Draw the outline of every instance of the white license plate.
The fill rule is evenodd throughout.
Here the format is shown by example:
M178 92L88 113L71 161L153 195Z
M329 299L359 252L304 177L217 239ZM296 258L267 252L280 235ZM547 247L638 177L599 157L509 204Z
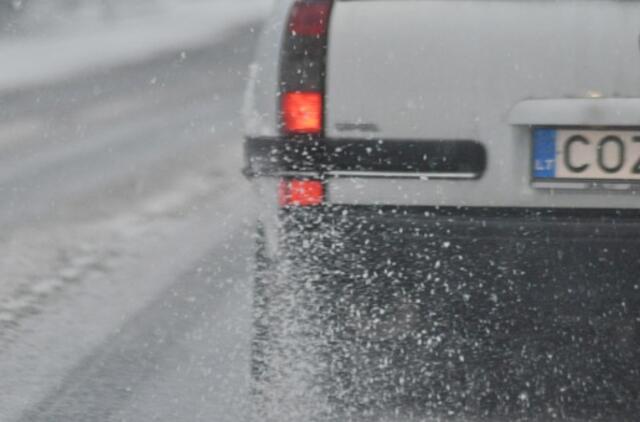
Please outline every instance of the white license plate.
M640 130L593 130L542 128L535 128L533 132L533 177L535 181L588 181L621 182L640 181Z

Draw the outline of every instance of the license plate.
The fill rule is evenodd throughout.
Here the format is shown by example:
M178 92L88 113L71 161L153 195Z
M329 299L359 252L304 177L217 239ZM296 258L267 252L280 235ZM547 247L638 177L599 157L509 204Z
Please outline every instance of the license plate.
M593 130L542 128L535 128L533 132L533 181L564 181L623 182L640 181L640 130Z

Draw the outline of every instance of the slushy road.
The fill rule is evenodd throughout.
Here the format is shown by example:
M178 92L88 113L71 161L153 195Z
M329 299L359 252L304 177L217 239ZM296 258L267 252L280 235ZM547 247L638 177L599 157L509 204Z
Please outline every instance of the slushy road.
M248 67L254 53L256 25L246 25L205 47L166 54L140 64L116 67L51 85L2 94L0 105L0 421L133 421L142 420L201 421L238 421L246 412L251 296L250 279L254 206L250 188L240 173L242 165L241 108Z

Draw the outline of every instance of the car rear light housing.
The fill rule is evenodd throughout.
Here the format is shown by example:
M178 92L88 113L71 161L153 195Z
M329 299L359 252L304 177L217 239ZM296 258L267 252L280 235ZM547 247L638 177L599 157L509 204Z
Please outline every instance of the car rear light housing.
M324 127L324 99L326 72L326 58L329 20L333 4L333 0L297 0L290 11L284 37L280 68L280 95L279 99L280 119L279 126L284 137L322 137Z
M332 1L320 0L308 1L297 1L293 6L289 18L288 29L291 34L301 36L313 36L317 37L325 35L328 27L328 20L332 5Z
M281 207L288 207L292 206L301 207L316 206L320 205L324 202L325 194L324 186L322 181L313 179L281 179L279 187L279 202Z

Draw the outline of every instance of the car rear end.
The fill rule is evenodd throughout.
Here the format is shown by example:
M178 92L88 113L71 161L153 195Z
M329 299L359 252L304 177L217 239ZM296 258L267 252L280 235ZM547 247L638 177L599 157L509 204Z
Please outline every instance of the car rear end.
M254 70L247 145L248 168L266 204L263 215L271 256L308 270L287 273L289 282L311 284L325 296L320 307L331 317L322 317L336 371L348 378L341 386L353 392L349 400L358 410L405 405L419 414L514 420L632 420L640 408L639 374L640 313L638 188L640 165L640 3L631 1L532 1L426 0L334 1L283 2L264 38L264 55ZM270 60L277 44L277 64Z

